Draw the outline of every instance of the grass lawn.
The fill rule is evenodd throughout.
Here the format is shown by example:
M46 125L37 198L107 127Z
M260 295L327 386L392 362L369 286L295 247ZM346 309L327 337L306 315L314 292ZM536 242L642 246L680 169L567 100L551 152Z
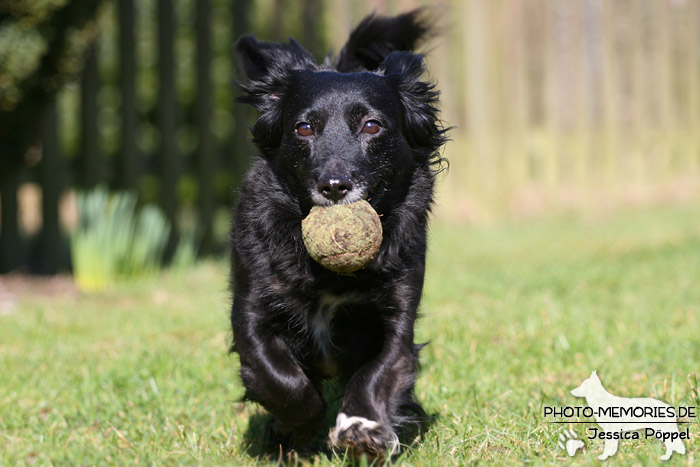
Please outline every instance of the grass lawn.
M587 439L586 425L554 425L543 416L543 406L586 405L569 393L595 368L609 392L628 397L656 397L673 405L700 406L696 376L700 368L700 205L620 213L590 220L540 220L490 227L456 227L437 222L432 230L427 279L417 340L431 342L422 353L423 370L417 385L418 396L435 419L427 434L397 460L413 465L557 463L561 462L596 463L604 441ZM171 273L93 296L18 294L16 306L3 308L0 318L0 465L17 464L250 464L260 460L275 464L277 454L253 456L260 408L237 402L243 391L236 375L237 359L229 355L227 268L223 262L202 264L186 275ZM613 463L656 464L664 449L660 441L622 441ZM692 418L686 455L674 454L669 464L695 464L700 458L699 423ZM557 436L568 427L587 443L573 459L557 446ZM291 456L292 461L338 464L343 457L319 454L315 457Z

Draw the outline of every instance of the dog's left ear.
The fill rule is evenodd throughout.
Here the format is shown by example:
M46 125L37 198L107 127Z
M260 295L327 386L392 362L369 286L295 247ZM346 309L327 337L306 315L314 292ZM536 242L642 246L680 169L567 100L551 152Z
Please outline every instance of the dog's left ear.
M446 141L446 130L440 126L438 105L439 99L439 94L433 83L423 80L424 66L422 55L404 51L390 53L377 72L393 82L399 93L404 111L405 136L411 146L428 150L432 153L438 150Z
M394 51L411 51L432 34L435 27L435 19L428 8L421 8L393 17L369 15L352 31L347 42L338 56L335 67L337 71L345 73L376 70L390 53Z

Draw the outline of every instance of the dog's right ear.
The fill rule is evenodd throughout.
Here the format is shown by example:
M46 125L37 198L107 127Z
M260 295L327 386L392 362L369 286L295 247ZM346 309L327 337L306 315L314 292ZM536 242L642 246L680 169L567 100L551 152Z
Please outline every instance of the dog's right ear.
M240 83L240 87L244 94L238 97L238 101L252 106L261 113L252 129L253 140L264 154L272 154L279 145L282 137L281 123L282 117L279 103L283 97L289 81L289 76L292 70L311 69L316 69L317 65L312 55L291 38L288 44L260 42L251 35L245 35L234 46L247 79Z
M252 35L247 35L240 38L234 47L247 79L240 85L247 95L238 99L242 102L250 104L261 112L266 112L269 102L278 100L289 71L296 69L315 69L317 65L312 55L293 39L290 39L288 44L278 43L260 42Z

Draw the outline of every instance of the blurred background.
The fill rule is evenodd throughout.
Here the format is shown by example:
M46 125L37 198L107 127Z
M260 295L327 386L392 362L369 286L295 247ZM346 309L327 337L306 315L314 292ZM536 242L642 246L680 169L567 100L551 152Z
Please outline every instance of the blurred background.
M150 270L164 262L186 265L198 255L224 255L235 190L254 153L247 133L254 114L235 102L235 79L240 76L231 52L235 38L250 31L266 41L295 37L319 59L341 47L353 25L369 13L393 14L423 5L417 0L113 0L4 0L0 7L0 271L48 273L86 267L85 278L96 277L94 267L116 249L114 264L104 276L125 275L140 268ZM444 125L454 127L445 153L452 165L440 179L437 220L465 224L493 223L506 219L566 213L582 214L700 198L700 2L689 0L525 0L457 1L443 0L431 3L439 15L443 33L426 46L430 77L440 83ZM86 278L83 288L101 288Z

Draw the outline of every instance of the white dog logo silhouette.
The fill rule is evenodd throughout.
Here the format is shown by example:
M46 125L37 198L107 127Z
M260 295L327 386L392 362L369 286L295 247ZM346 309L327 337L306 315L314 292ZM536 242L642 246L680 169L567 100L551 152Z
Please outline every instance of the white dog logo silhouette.
M646 437L653 436L663 442L666 448L666 453L659 458L667 461L674 452L685 455L685 446L682 440L684 433L679 432L675 416L670 416L673 412L673 408L668 404L652 398L629 398L619 397L609 393L603 386L594 370L590 377L583 381L581 385L571 391L573 396L585 398L587 403L592 410L597 423L603 430L596 437L605 440L604 451L597 459L604 460L613 455L617 452L619 439L638 438L638 433L631 437L629 432L644 430Z

